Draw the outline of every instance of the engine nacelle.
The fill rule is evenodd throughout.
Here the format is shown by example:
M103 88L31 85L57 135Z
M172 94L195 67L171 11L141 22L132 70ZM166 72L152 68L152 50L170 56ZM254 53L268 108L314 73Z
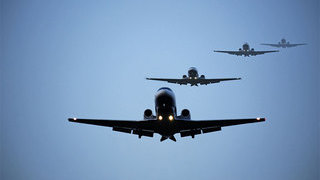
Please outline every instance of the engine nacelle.
M254 51L254 48L252 48L251 51Z
M183 75L183 79L186 79L187 77L187 75Z
M205 79L205 75L201 75L200 77L201 79Z
M239 52L240 51L243 49L239 48Z
M154 118L153 113L151 109L146 109L144 112L144 119L153 119Z
M190 112L188 109L183 109L181 112L181 118L185 119L189 119L190 121L191 117Z
M290 44L288 40L287 44Z

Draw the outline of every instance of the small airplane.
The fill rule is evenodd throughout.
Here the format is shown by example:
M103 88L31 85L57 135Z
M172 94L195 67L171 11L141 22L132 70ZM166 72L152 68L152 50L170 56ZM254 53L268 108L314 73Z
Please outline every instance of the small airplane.
M167 139L172 139L170 140L176 141L175 134L180 133L181 137L191 136L193 138L197 135L203 133L208 133L216 131L220 131L222 127L243 124L250 123L261 122L265 121L265 118L232 119L224 120L207 120L195 121L191 120L190 110L184 108L181 112L181 115L177 115L176 102L174 93L171 89L166 87L161 87L157 92L155 96L155 116L150 108L144 111L144 120L138 121L110 120L91 119L87 119L69 118L68 120L71 122L82 123L94 125L112 127L113 131L115 131L132 134L138 135L139 139L143 136L149 137L153 137L154 133L157 133L161 135L161 142Z
M224 51L214 50L214 52L227 53L233 55L241 56L244 55L245 57L254 56L262 54L275 52L279 52L278 50L268 51L255 51L253 47L250 51L250 47L248 43L244 43L246 44L243 44L242 49L240 47L238 51Z
M266 45L274 47L283 48L296 47L294 46L306 45L306 43L294 44L289 43L289 41L285 41L287 40L283 38L280 42L277 43L279 44L267 44L263 43L260 45Z
M226 78L220 79L222 78L216 79L206 79L204 75L202 75L199 77L197 69L195 67L191 67L188 71L188 77L187 75L183 75L182 79L176 79L158 78L147 78L145 79L149 80L166 81L170 83L174 83L182 85L186 85L189 84L192 86L198 86L198 84L203 85L205 85L213 83L219 83L220 81L239 80L242 78Z

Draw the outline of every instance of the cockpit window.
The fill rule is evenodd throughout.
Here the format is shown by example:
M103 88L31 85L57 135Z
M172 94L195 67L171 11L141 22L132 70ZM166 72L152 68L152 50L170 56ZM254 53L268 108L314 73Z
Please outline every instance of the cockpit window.
M167 90L172 91L170 88L166 87L162 87L158 89L158 91L163 90Z

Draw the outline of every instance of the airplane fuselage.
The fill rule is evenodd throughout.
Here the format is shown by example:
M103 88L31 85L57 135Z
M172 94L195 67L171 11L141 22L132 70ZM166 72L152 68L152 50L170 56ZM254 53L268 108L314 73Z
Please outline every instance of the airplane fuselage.
M254 51L252 50L254 49L250 50L250 47L248 43L244 43L246 44L243 44L242 49L240 47L239 52L240 50L243 54L243 56L248 57L253 54L250 53L252 52L250 51Z
M188 74L189 79L197 79L199 77L197 69L195 67L191 67L190 69L189 67Z
M243 47L243 51L249 51L250 49L250 48L249 44L245 43L244 45L243 43L242 49Z
M282 40L278 43L280 47L285 48L287 48L289 44L290 43L285 40L287 39L280 39Z
M176 107L175 96L171 89L164 87L158 90L155 96L155 110L157 114L157 118L158 117L161 115L163 118L163 120L165 120L171 115L175 117L176 115Z
M165 88L160 88L157 92L155 96L155 109L157 121L159 122L159 128L157 133L158 133L163 136L168 138L172 136L176 133L175 129L175 125L174 121L177 116L176 105L175 96L172 90L168 88L164 87Z
M190 79L189 80L190 85L193 86L198 86L199 82L199 79L204 79L204 75L203 74L200 78L197 70L195 67L191 67L190 69L189 67L188 73L188 77L184 77L186 78Z

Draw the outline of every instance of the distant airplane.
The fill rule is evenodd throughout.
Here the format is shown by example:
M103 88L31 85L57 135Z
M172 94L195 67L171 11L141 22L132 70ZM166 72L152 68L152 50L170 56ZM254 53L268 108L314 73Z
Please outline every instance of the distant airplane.
M147 78L145 79L149 80L166 81L170 83L174 83L182 85L186 85L189 84L192 86L198 86L198 84L203 85L205 85L213 83L219 83L220 81L239 80L242 78L226 78L220 79L222 78L216 79L206 79L204 75L202 75L199 77L197 69L195 67L191 67L188 71L188 77L187 75L183 75L182 79L176 79L158 78Z
M280 42L277 43L279 44L267 44L263 43L260 45L266 45L274 47L283 48L296 47L294 46L306 45L306 43L294 44L290 44L289 41L285 41L287 40L283 38Z
M222 120L210 120L192 121L191 118L190 112L188 109L184 109L181 111L181 115L177 115L175 96L172 90L166 87L161 87L157 92L155 96L155 114L154 116L152 110L148 109L144 110L144 120L140 121L107 120L93 119L87 119L69 118L68 120L71 122L83 123L88 124L102 126L112 127L114 131L138 135L140 139L142 136L153 137L154 133L158 133L162 136L160 140L161 142L169 138L174 141L176 140L173 134L180 133L181 137L191 136L193 138L197 135L203 133L207 133L221 130L221 127L243 124L250 123L260 122L265 121L265 118L236 119Z
M222 51L214 50L214 52L226 53L234 55L240 56L244 55L245 57L254 56L267 53L275 52L279 52L278 50L268 51L255 51L253 47L250 51L250 47L248 43L244 43L246 44L243 44L242 49L240 47L238 51Z

